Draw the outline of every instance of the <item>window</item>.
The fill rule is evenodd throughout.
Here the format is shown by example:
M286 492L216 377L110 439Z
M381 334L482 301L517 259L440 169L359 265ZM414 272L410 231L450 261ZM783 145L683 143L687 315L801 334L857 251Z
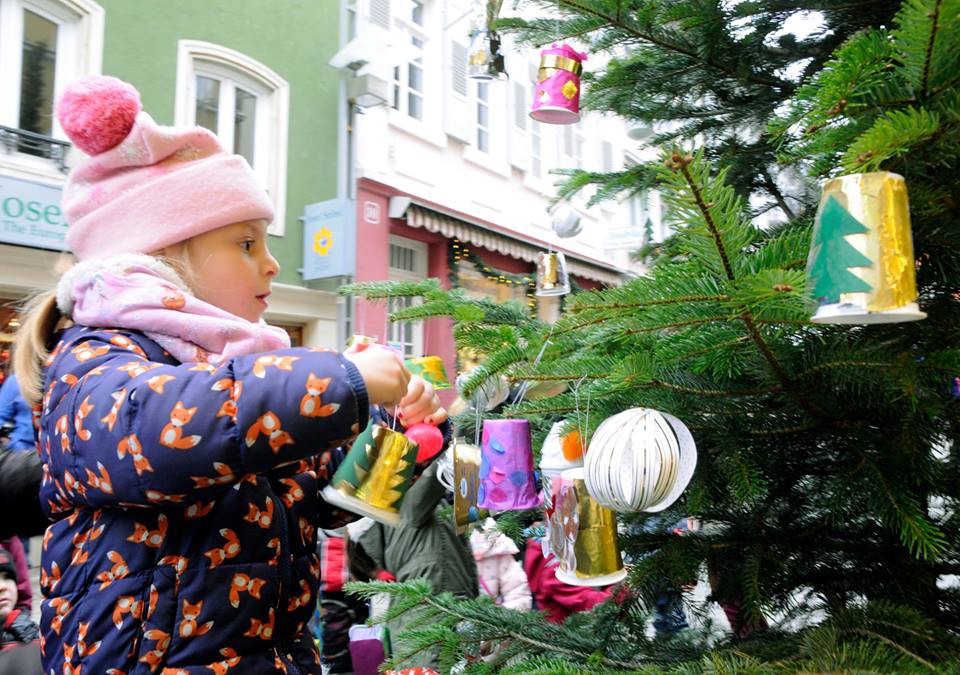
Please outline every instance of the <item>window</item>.
M419 281L427 277L427 247L424 243L390 235L388 276L391 281ZM388 323L387 340L403 351L404 357L422 356L424 348L424 322L401 321ZM388 298L388 312L394 312L420 303L420 299L409 297Z
M477 126L476 145L477 149L483 152L489 152L490 136L489 88L489 84L484 82L477 82L477 108L476 112L477 116L476 120Z
M276 220L270 225L270 234L280 235L284 234L289 94L289 86L286 81L266 66L239 52L211 43L181 40L178 46L177 92L175 124L203 126L215 133L226 150L242 156L248 161L273 200L276 210Z
M402 22L408 29L413 52L418 55L413 57L404 65L394 67L394 84L393 107L398 110L417 120L423 120L424 114L424 44L427 37L424 30L425 14L423 3L416 0L410 0L410 6L409 15L406 21Z
M543 171L542 168L542 149L541 145L542 141L541 126L539 121L531 120L530 132L531 146L531 173L536 178L542 178Z
M346 23L344 33L345 37L344 44L357 37L357 18L358 10L356 2L347 2L344 7L345 13L345 19Z
M45 137L31 140L21 136L15 146L18 154L11 156L0 154L0 161L9 168L24 168L28 165L34 170L57 172L53 164L23 156L30 155L53 158L53 152L62 155L63 142L53 147L46 139L67 140L53 114L54 101L68 83L84 76L101 72L104 19L104 10L94 0L0 0L0 88L5 94L0 100L0 125Z

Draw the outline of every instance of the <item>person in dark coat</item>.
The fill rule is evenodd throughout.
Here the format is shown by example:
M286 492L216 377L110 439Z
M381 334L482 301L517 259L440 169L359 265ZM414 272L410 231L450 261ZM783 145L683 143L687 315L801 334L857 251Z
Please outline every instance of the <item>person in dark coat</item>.
M36 452L29 452L0 449L0 515L0 539L6 539L13 536L27 537L41 535L49 523L40 505L39 495L43 472L42 461Z
M39 629L30 618L30 611L19 605L18 592L18 574L13 556L5 549L0 546L0 675L38 675L42 672L39 645Z
M313 611L320 573L315 529L336 527L351 517L328 506L320 494L343 449L367 424L371 405L399 403L400 411L413 418L447 417L431 387L408 373L399 356L381 347L347 357L324 348L290 348L287 333L262 321L278 264L268 248L267 227L274 217L272 204L244 158L226 152L207 129L160 127L141 109L136 89L114 78L97 76L70 84L56 107L61 125L77 146L91 156L75 167L62 193L68 245L80 261L63 275L54 294L39 298L18 332L15 367L28 402L41 404L38 445L45 470L39 498L52 523L44 536L40 575L44 672L123 673L321 673L320 656L306 626Z

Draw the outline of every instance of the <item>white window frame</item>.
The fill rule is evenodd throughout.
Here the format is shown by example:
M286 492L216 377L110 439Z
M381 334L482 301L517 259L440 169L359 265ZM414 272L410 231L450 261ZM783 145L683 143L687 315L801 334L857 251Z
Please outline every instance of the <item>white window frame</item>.
M58 24L57 43L57 56L54 79L54 100L58 99L67 84L83 77L101 73L104 38L105 10L94 0L0 0L0 91L15 93L0 97L0 124L19 129L20 88L22 62L23 10L26 9ZM66 178L50 160L18 152L8 153L0 149L0 169L11 176L62 184ZM60 140L69 140L54 116L51 137ZM68 165L74 159L71 152L68 156Z
M257 96L254 160L254 170L271 197L275 207L275 221L269 225L269 233L278 236L285 235L289 118L289 83L267 66L240 52L214 43L191 40L179 40L177 55L177 76L174 124L179 125L194 125L196 121L196 79L197 75L212 77L241 87ZM221 142L232 148L233 123L225 124L221 122L233 113L233 107L221 106L219 128Z
M532 177L537 181L542 181L544 176L543 137L541 123L532 119L530 121L530 172Z
M389 265L389 248L388 251L388 280L393 281L420 281L427 278L429 249L426 243L390 234L388 246L399 246L413 251L414 261L413 270L399 269ZM404 356L420 356L424 354L425 345L424 326L423 320L409 323L412 330L412 341L409 345L411 353ZM399 309L401 304L420 304L420 299L412 299L412 303L407 303L406 299L388 299L388 313ZM400 334L401 324L390 322L387 328L387 342L391 341ZM406 346L408 343L398 340Z
M491 118L490 95L490 82L477 81L477 92L474 109L475 113L475 132L474 137L476 150L490 155L491 149ZM485 111L486 125L482 124L480 120L481 115L481 111Z
M406 33L403 42L409 42L407 49L418 52L420 55L409 59L394 68L394 89L392 107L415 123L423 124L426 120L427 76L425 58L428 51L427 47L430 37L426 27L428 11L425 0L410 0L411 5L420 5L423 23L415 23L411 16L396 17L395 21L400 30ZM412 67L420 69L421 88L418 90L411 88L409 74ZM414 96L420 99L420 117L411 115L409 101ZM419 41L419 45L413 44L414 40Z

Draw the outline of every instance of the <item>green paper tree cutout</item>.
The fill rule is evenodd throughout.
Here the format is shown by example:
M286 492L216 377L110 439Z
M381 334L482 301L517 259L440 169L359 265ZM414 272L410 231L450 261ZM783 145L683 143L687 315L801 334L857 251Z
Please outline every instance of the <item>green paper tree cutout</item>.
M827 199L818 217L808 268L808 274L813 284L813 297L819 301L826 303L839 303L841 293L856 292L868 292L873 289L870 285L849 271L849 267L869 267L873 262L866 256L858 251L844 238L849 235L868 232L867 228L855 218L831 195Z

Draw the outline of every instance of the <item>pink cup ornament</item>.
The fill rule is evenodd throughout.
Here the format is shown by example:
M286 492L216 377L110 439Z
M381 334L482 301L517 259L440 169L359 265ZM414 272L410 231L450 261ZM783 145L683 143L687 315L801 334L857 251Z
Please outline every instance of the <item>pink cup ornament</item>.
M533 474L533 460L531 434L528 420L518 419L485 420L483 424L481 451L480 486L478 493L478 507L499 511L532 509L540 506Z
M541 51L541 61L530 116L537 121L552 124L573 124L580 120L579 102L581 85L582 62L587 59L587 54L578 52L565 43L559 47L555 44Z

